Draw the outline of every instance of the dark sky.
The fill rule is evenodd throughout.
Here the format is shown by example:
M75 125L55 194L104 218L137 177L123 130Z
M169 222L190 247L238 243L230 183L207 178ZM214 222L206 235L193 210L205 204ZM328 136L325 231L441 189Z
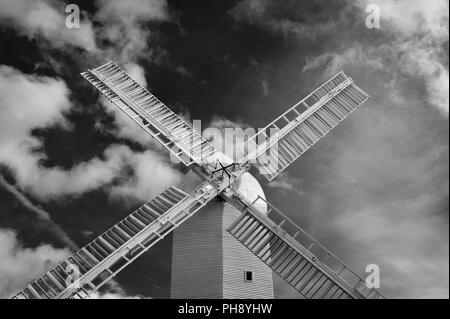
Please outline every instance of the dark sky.
M81 29L66 29L63 1L39 0L35 2L0 0L0 258L0 297L8 296L67 253L72 244L84 245L133 209L167 187L183 180L182 173L168 161L168 157L110 105L105 104L78 73L113 59L146 84L151 91L175 111L191 119L201 119L203 128L234 126L262 127L341 69L372 96L366 104L294 164L274 182L266 183L259 177L269 200L361 274L367 264L379 264L381 271L381 290L389 297L448 297L448 1L378 1L381 11L381 29L366 28L366 1L283 1L261 0L224 1L77 1L82 12ZM119 275L117 280L127 296L169 298L171 241L169 236ZM296 297L287 286L275 279L276 297Z

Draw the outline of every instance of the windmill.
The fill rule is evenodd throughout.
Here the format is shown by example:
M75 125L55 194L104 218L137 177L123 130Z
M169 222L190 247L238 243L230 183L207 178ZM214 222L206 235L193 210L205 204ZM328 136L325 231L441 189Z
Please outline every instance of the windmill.
M337 257L265 199L261 186L249 172L252 163L270 182L340 122L369 98L355 83L341 71L246 141L243 156L235 161L229 159L159 100L114 63L110 62L83 73L84 77L114 104L169 151L171 156L191 169L201 181L190 193L175 187L170 187L143 205L15 295L14 299L59 298L88 298L132 262L174 230L172 277L172 297L267 298L273 297L272 284L272 271L278 275L304 297L341 299L354 298L385 298L375 289L368 288L364 280ZM72 269L77 269L76 277Z

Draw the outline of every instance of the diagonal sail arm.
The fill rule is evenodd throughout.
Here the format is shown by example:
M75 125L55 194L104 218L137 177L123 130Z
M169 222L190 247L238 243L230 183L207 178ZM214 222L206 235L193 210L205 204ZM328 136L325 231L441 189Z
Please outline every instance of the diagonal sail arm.
M340 72L313 92L278 117L246 142L245 148L246 154L240 162L243 163L252 162L268 180L272 180L349 115L368 99L368 95L355 85L352 79L347 77L344 73Z
M189 125L146 89L135 81L125 72L113 62L109 62L99 67L80 74L85 78L113 103L136 123L154 138L174 156L188 166L194 163L202 163L217 152L215 148Z
M172 186L142 206L126 217L61 263L57 265L41 277L16 294L12 299L37 299L88 298L101 287L150 248L203 207L218 194L217 189L205 181L190 194L184 192Z
M354 272L343 262L293 222L275 207L264 199L259 197L251 203L234 190L221 195L243 213L226 230L304 297L310 299L380 299L385 298L375 289L371 289L367 287L364 280ZM267 214L262 213L257 207L268 206Z

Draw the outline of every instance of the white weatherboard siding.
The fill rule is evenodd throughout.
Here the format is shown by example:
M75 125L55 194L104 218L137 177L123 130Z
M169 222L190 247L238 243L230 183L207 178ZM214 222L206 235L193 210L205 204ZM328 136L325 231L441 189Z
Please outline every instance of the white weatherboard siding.
M229 234L226 229L240 213L229 204L217 198L173 232L172 280L171 285L171 298L273 298L272 270L263 263ZM244 270L253 270L254 282L245 282L244 277Z
M273 287L272 270L262 262L252 253L225 230L241 213L227 202L224 203L223 224L223 298L273 298ZM253 282L244 282L244 270L251 270L253 273Z
M206 206L173 232L171 291L171 298L222 298L222 275L223 271L222 258L222 239L221 204L218 198L215 199Z

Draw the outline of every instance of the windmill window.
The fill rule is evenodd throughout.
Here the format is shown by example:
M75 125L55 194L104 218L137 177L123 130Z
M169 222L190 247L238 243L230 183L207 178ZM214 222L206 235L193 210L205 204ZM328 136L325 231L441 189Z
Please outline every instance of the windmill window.
M245 270L244 273L244 278L246 282L253 282L254 278L253 273L253 271L249 270Z

